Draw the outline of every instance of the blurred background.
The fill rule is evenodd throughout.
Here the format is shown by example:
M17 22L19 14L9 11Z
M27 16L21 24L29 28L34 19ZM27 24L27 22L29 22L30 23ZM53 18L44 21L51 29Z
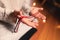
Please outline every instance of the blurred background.
M36 7L41 7L45 9L42 11L40 11L41 13L45 15L47 19L46 18L46 23L44 23L43 24L42 19L38 19L39 21L39 26L37 28L38 31L29 39L32 40L60 40L60 0L34 0L35 4L36 2Z

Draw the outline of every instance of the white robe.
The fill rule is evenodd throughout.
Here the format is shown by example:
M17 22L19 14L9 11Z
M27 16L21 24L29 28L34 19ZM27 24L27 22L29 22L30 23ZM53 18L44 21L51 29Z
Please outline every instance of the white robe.
M0 7L0 20L4 20L2 18L4 17L2 16L4 13L5 12L8 16L10 13L11 12L14 10L19 10L23 7L22 6L25 6L25 8L30 9L29 2L30 4L30 0L0 0L4 5L4 8ZM21 37L28 31L33 27L30 27L25 24L21 22L20 25L20 26L17 33L13 33L6 28L3 24L0 24L0 40L17 40ZM9 23L10 18L8 21ZM30 11L29 9L28 13ZM23 5L23 4L24 4L25 5ZM7 16L6 15L6 17L7 17ZM6 21L6 20L5 19L5 21Z

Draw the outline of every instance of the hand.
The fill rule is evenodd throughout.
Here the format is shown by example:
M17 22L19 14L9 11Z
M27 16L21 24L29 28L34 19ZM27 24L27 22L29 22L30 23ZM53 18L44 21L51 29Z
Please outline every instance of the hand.
M25 18L22 18L21 21L27 25L32 27L36 28L37 25L38 27L38 23L34 22L30 22L33 20L31 19L30 18L25 16ZM14 11L14 15L15 15L19 18L23 16L24 16L22 12L23 11Z
M29 26L34 27L32 28L36 28L38 25L38 23L36 22L31 22L31 20L27 18L23 18L21 21Z
M31 9L31 15L35 17L41 19L39 18L46 19L46 17L40 12L39 11L39 10L43 10L43 8L33 7Z

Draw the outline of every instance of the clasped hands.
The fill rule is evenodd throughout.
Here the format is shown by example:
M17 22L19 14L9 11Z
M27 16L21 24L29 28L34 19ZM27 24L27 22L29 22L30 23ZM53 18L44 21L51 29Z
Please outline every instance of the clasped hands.
M38 22L32 22L32 20L28 18L30 18L30 16L27 16L23 15L23 11L22 10L20 11L16 11L15 9L14 14L17 18L21 19L21 21L29 26L36 28L37 25L38 27ZM39 12L39 10L43 10L43 8L33 7L31 7L31 12L30 10L31 16L32 16L36 18L40 18L45 19L47 18ZM43 17L42 18L42 16L43 16Z

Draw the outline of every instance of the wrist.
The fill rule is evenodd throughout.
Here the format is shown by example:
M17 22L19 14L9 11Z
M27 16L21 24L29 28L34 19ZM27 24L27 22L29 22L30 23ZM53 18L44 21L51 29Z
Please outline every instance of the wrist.
M21 19L25 18L29 18L29 16L20 16L17 18Z

